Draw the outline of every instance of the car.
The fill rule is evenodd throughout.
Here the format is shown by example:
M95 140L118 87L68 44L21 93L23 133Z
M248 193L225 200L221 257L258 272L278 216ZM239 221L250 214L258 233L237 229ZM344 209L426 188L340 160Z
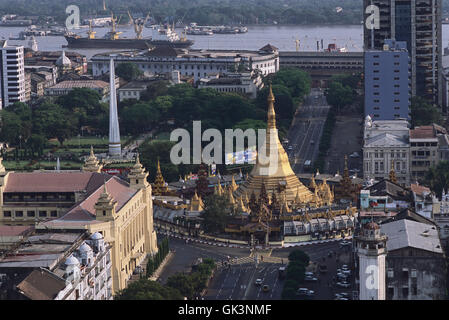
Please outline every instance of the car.
M307 290L309 291L305 294L308 296L314 296L315 292L312 290Z
M350 158L359 158L360 156L358 152L352 152L354 153L350 154Z
M351 242L349 241L344 240L340 242L340 246L346 246L351 245Z
M263 285L263 289L262 287L263 292L268 292L270 289L269 285Z
M305 288L299 288L296 293L296 295L303 296L307 295L309 291L309 289Z
M307 277L308 276L314 276L314 273L312 272L305 272L305 276Z
M342 278L347 278L348 276L348 275L342 272L338 272L337 275L337 277Z
M287 150L288 148L288 151L292 151L293 149L293 147L292 146L288 146Z
M318 280L318 278L311 276L305 276L304 280L308 282L317 282Z
M351 275L351 270L343 270L342 273L349 276Z
M312 140L311 139L310 144L314 145L312 144L315 144L315 142L316 141Z
M255 285L259 286L262 285L263 281L263 280L259 278L255 280Z
M344 298L350 299L350 294L345 292L341 292L343 293L336 293L336 297L337 295Z
M349 270L349 266L347 265L342 265L341 269L344 270Z
M342 281L338 282L337 283L336 285L340 287L347 288L348 288L352 285L348 282L340 282Z

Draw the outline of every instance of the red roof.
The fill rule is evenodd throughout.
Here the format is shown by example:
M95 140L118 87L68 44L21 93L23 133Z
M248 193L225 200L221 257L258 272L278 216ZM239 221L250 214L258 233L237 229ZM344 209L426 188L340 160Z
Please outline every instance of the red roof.
M68 211L65 215L60 218L60 220L71 221L78 221L91 220L95 219L95 211L94 207L100 196L103 191L103 186L99 186L94 192L83 201ZM119 211L134 195L137 191L129 187L129 184L122 180L116 177L113 177L107 181L106 184L107 191L117 203L116 211Z
M107 181L111 177L106 174L76 171L72 172L33 172L29 173L19 172L13 172L9 173L4 192L74 192L83 191L90 192L96 189L103 184L105 178Z
M419 139L436 138L436 134L433 126L422 126L420 127L416 127L415 129L411 130L410 131L410 138L413 139Z
M430 189L427 187L416 184L411 184L411 190L415 193L419 195L423 195L424 192L429 193L430 193Z
M18 236L26 234L29 231L31 231L35 228L32 226L16 226L0 225L0 237L3 236Z

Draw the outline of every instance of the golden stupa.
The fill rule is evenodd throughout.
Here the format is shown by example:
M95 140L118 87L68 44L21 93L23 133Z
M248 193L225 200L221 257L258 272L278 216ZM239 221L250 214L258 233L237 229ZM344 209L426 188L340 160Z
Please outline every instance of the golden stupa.
M276 116L274 108L274 96L270 85L268 99L268 116L265 149L266 158L271 159L276 157L271 157L272 153L277 153L277 163L271 163L271 161L260 161L259 156L257 158L256 163L247 180L239 186L234 195L239 198L241 195L254 193L258 198L263 182L265 185L266 191L269 195L274 192L285 194L285 200L290 205L296 201L297 193L302 202L308 202L312 200L313 195L311 191L301 183L291 167L289 161L288 156L280 142L278 135L278 131L276 127Z

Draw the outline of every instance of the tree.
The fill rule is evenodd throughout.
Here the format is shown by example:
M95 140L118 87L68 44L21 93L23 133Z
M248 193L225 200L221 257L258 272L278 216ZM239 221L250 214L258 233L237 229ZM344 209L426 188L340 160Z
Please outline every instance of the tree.
M0 111L1 122L0 135L2 141L8 142L11 144L19 144L19 136L22 136L23 131L22 128L22 121L18 115L13 112L4 109Z
M281 85L287 87L292 97L298 98L302 101L305 95L310 94L311 84L311 79L309 74L297 68L281 68L277 73L269 75L266 79L265 83L268 84L267 81L271 80L273 85Z
M288 264L287 271L287 278L295 281L301 284L304 280L305 274L305 265L300 262L296 261L293 261Z
M176 273L175 275L171 276L167 279L167 286L173 288L177 290L184 296L189 298L193 297L193 296L195 292L191 277L182 273Z
M310 259L310 258L304 251L300 250L295 250L291 252L290 253L288 257L289 261L294 262L298 262L304 265L304 266L308 266Z
M162 286L159 282L152 281L145 279L141 279L131 283L126 289L120 290L114 298L116 300L183 300L183 296L178 290L168 286Z
M327 89L326 94L327 101L331 106L335 108L339 111L345 107L351 105L354 100L354 94L352 88L337 81L332 81Z
M205 208L202 214L203 222L202 220L203 229L207 232L222 232L227 224L229 219L229 216L232 210L231 206L225 196L215 195L210 195L204 200L204 204Z
M47 102L35 109L33 117L33 125L34 123L33 131L44 136L48 139L56 137L61 145L62 146L65 139L67 139L74 135L78 132L78 119L72 116L72 114L56 104Z
M430 125L434 123L438 124L442 124L443 120L441 112L438 109L423 98L418 96L414 96L411 101L411 111L412 125L413 127L425 125Z
M137 64L130 62L122 62L124 63L119 63L115 70L116 75L122 78L127 81L131 81L136 80L142 76L143 72L138 68Z
M443 190L448 190L449 184L449 161L440 161L436 167L431 167L428 171L425 178L425 183L429 186L431 190L435 192L438 196L441 195Z
M162 81L155 81L150 83L147 87L146 91L141 94L141 100L148 101L156 99L157 97L166 95L168 91L169 83L169 82L165 80L160 80Z
M275 97L275 110L277 117L285 119L292 119L295 110L292 97L288 88L283 85L277 84L272 86L273 93ZM258 94L256 100L257 106L261 109L265 111L265 116L266 118L267 103L267 99L269 91L268 86L265 86Z
M124 109L120 118L121 122L120 126L121 125L126 133L136 134L148 131L150 126L153 124L158 123L160 116L159 111L151 105L145 103L139 102L131 106Z

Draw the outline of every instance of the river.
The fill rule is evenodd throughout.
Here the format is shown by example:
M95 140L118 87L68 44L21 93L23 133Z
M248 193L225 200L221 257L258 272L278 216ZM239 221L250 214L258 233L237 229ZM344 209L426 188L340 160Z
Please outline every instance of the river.
M244 34L216 34L209 36L200 36L188 35L188 38L194 40L195 43L192 48L203 49L229 49L256 50L269 43L279 48L280 51L296 51L296 39L300 40L300 51L316 51L317 42L322 39L325 47L330 43L336 43L338 47L346 47L348 51L363 51L363 25L337 25L333 26L307 25L309 26L301 25L299 26L248 26L248 32ZM48 36L44 37L35 37L40 51L54 51L61 50L62 46L68 44L63 36ZM19 32L25 29L22 27L0 27L0 38L7 39L11 36L18 36ZM86 55L89 60L93 54L109 51L108 49L67 49ZM132 26L120 26L118 30L122 32L121 37L134 37L134 31ZM446 47L449 41L449 24L443 24L443 47ZM157 37L157 31L150 28L144 28L143 36L146 37L150 36ZM109 28L95 28L97 38L101 37L109 31ZM8 44L20 44L28 47L28 40L21 41L17 40L9 40ZM76 33L85 36L87 28L76 30ZM182 29L177 29L179 35Z

